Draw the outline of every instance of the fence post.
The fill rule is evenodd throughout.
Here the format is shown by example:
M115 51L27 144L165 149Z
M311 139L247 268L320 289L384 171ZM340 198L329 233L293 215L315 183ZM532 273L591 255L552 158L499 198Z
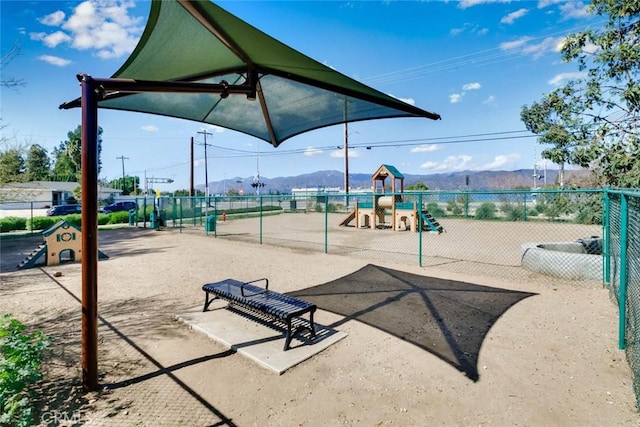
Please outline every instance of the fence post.
M603 201L602 206L603 248L602 254L603 258L603 283L611 284L611 270L610 247L611 242L610 239L610 206L609 187L607 187L603 190L602 197Z
M420 193L418 202L416 215L418 216L416 220L418 228L418 253L419 261L418 265L421 267L423 266L422 259L422 222L421 224L422 219L419 212L422 212L422 199L423 193Z
M262 244L263 242L263 217L262 202L263 196L259 194L259 243Z
M624 350L626 347L625 337L626 327L626 313L627 281L627 232L628 215L627 194L621 194L621 211L620 248L620 275L619 298L619 349Z
M466 219L468 218L469 210L469 194L467 189L465 192L464 190L464 218Z
M324 253L327 254L328 252L328 214L329 196L325 194L325 210L324 208L325 213L324 217L325 223L324 249ZM345 197L348 204L348 194L347 192Z

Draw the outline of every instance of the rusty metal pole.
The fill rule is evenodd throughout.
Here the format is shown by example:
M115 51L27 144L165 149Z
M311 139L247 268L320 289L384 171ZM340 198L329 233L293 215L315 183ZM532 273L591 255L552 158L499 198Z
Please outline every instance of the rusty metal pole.
M98 361L97 350L98 346L97 317L97 280L98 242L97 214L98 198L97 193L98 171L98 124L97 103L98 99L97 88L92 78L87 75L79 75L82 91L81 105L82 110L81 157L81 164L82 224L82 365L83 385L84 391L94 391L98 389Z
M195 196L194 185L194 139L195 138L191 137L190 152L190 190L189 194L190 198Z

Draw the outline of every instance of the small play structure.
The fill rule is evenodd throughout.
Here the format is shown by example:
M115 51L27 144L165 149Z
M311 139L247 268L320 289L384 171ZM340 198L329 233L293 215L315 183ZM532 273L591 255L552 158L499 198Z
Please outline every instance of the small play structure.
M42 256L45 255L44 265L57 265L63 262L77 262L82 260L82 233L79 227L64 220L61 220L42 233L45 242L41 244L18 265L18 269L25 269L35 267ZM109 257L98 250L98 259L105 259Z
M390 228L395 231L401 231L410 230L415 232L421 230L440 234L445 230L432 215L415 201L406 201L404 195L404 176L393 166L382 164L372 176L372 202L356 202L355 207L341 222L339 226L347 226L354 220L356 228L369 228L373 229L388 228L388 224L385 219L389 210L391 214ZM391 178L391 195L385 195L385 182L386 178ZM380 183L380 193L377 192Z

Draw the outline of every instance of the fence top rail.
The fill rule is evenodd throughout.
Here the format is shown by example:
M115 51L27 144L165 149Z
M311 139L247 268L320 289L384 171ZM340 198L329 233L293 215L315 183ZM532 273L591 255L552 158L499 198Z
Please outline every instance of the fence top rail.
M627 196L636 197L640 197L640 189L614 189L606 188L604 191L608 194L613 194Z

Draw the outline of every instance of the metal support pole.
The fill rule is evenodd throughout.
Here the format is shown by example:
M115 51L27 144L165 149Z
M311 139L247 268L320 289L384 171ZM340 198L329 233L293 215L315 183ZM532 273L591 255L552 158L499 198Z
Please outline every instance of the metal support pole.
M191 137L190 152L190 186L189 197L193 198L195 196L194 187L194 139L195 138Z
M627 255L628 227L628 210L627 195L621 193L621 216L620 220L621 224L620 233L620 274L619 297L619 349L624 350L626 346L625 334L626 330L626 311L627 289Z
M603 259L603 283L611 284L612 280L611 275L611 268L610 245L611 245L610 222L610 204L609 187L607 186L604 190L602 195L603 203L603 210L602 214L603 222L603 249L602 253Z
M98 362L97 349L98 345L97 310L97 255L98 251L97 240L97 219L98 145L98 120L97 107L98 95L92 78L87 75L80 76L82 95L81 167L82 203L84 207L81 214L82 224L82 328L82 378L85 391L96 391L98 387Z
M348 156L349 158L348 145L348 125L345 121L344 128L344 175L345 197L345 207L348 207L349 203L349 161ZM346 104L345 106L345 120L346 118Z

